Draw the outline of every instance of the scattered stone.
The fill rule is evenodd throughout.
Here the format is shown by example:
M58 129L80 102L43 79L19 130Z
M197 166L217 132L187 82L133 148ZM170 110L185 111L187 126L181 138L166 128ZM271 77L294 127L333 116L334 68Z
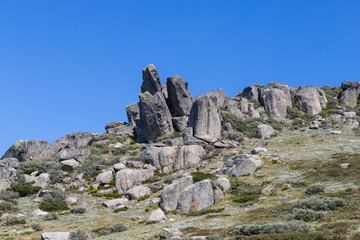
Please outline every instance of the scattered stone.
M67 197L65 201L71 205L76 205L78 202L78 198L74 197Z
M224 177L219 177L216 181L215 180L216 184L222 187L222 191L225 192L227 192L231 187L230 180Z
M254 149L251 151L251 154L256 155L254 154L265 153L267 152L267 149L266 148L258 147Z
M48 185L50 181L50 177L48 173L42 173L37 177L36 176L35 181L34 186L38 186L42 188L46 188Z
M166 217L164 213L161 209L156 209L158 210L153 211L149 217L147 221L147 223L151 223L164 222L166 221Z
M341 167L341 168L345 169L349 167L349 163L344 163L340 165Z
M128 190L132 188L134 185L139 184L143 181L148 179L153 176L154 176L154 172L150 170L144 169L132 169L126 168L117 172L115 177L116 181L116 188L119 192L120 193L124 193Z
M102 203L105 207L110 208L114 208L121 205L127 204L130 201L126 198L118 198L120 199L116 199L108 200Z
M70 240L70 232L45 232L41 234L41 240Z
M44 216L48 215L48 212L43 211L39 209L34 210L31 214L31 215L35 217Z
M85 161L87 159L91 152L91 150L90 148L80 149L68 149L68 148L60 151L56 156L56 161L59 162L66 160L73 159L81 163Z
M337 135L341 135L342 133L342 132L338 130L335 130L331 131L331 134Z
M178 229L168 228L163 228L160 232L160 238L165 239L171 239L175 240L180 239L178 240L182 239L182 234Z
M125 193L125 197L129 199L130 200L134 199L138 199L147 195L150 196L152 193L151 189L148 187L143 186L141 185L142 186L137 186L130 189Z
M277 132L270 126L265 124L261 124L257 126L257 133L261 135L262 137L262 138L266 139L270 139L272 137L277 135Z
M80 163L74 159L68 159L70 160L65 160L60 163L62 166L62 170L65 171L72 171L80 166Z
M220 171L220 174L226 174L230 177L235 177L247 175L254 173L257 169L261 168L263 164L259 157L256 155L252 155L252 156L245 154L241 154L243 155L238 155L233 158L233 159L228 161L225 163Z
M125 164L121 163L117 163L119 164L115 164L113 167L115 171L120 171L121 169L125 169L126 168Z
M99 183L100 184L110 184L110 183L113 179L113 171L107 171L100 173L96 178L95 182Z

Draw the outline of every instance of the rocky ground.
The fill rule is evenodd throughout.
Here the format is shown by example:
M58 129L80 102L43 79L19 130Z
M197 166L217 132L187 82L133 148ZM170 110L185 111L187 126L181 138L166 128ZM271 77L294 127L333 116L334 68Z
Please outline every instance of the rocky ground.
M168 78L167 87L163 87L153 64L143 70L144 81L141 87L140 103L127 106L129 124L114 121L105 127L106 132L101 134L81 132L69 134L52 143L36 140L20 140L7 151L0 161L0 239L46 239L50 240L103 239L309 239L315 240L360 239L360 144L358 116L360 87L358 82L345 81L340 88L318 88L310 86L297 89L281 83L271 83L267 86L250 86L237 96L229 100L221 89L192 98L182 78L177 76Z

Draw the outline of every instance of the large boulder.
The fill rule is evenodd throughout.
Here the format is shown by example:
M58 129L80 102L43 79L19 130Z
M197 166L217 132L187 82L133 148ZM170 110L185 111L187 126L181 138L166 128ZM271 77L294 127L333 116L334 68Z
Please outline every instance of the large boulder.
M139 95L140 100L139 104L140 112L140 123L141 131L136 133L137 135L142 134L141 138L142 138L146 141L153 141L157 138L165 134L170 134L174 132L172 121L172 117L166 103L166 101L161 91L151 95L148 91Z
M184 116L185 115L189 115L191 108L192 104L192 100L191 95L188 89L187 88L187 84L185 84L183 78L179 76L174 76L176 77L171 77L167 78L167 90L170 106L170 108L172 112L174 117Z
M150 170L144 169L134 169L126 168L117 172L115 177L116 183L116 188L119 192L120 193L124 193L128 190L132 188L134 186L141 183L143 181L148 179L153 176L154 176L154 172Z
M232 160L230 160L225 163L220 171L220 174L225 174L229 176L230 177L235 177L247 175L254 173L255 171L263 166L263 164L258 155L253 155L241 154L243 155L239 155L235 156Z
M347 80L343 82L342 83L341 87L343 91L344 91L349 88L351 87L355 87L355 88L360 86L360 82L356 81Z
M251 86L253 85L246 87L243 91L241 95L243 97L251 101L257 101L259 100L259 96L258 89L256 86Z
M108 124L105 127L105 131L106 129L107 133L121 135L128 135L132 133L133 132L133 128L132 126L125 123L121 121L116 121L118 122L112 122Z
M194 166L200 162L202 157L205 153L204 148L198 145L187 145L189 146L171 147L161 147L149 146L139 155L147 159L147 162L155 167L164 173L169 173L174 170L183 168L189 166Z
M17 172L16 168L18 167L19 163L19 161L15 158L6 158L0 160L0 191L3 190L8 189L6 188L10 187L11 183L17 180Z
M224 196L217 196L221 191L218 190L216 184L213 185L210 180L205 180L198 182L187 187L183 190L179 197L176 210L179 213L187 213L201 210L208 207L212 205Z
M269 138L273 137L277 135L277 132L270 126L265 124L261 124L257 126L257 133L264 139L271 139Z
M149 217L147 221L147 223L148 223L165 222L166 218L166 217L164 213L161 209L156 209L158 210L153 211Z
M142 72L143 74L143 82L141 86L141 92L143 93L148 92L153 95L160 91L162 91L162 85L158 72L156 68L153 64L151 64L144 68Z
M87 132L77 132L75 133L71 133L64 136L59 139L52 144L57 150L63 149L66 148L80 148L82 147L91 145L94 139L94 137L91 133Z
M203 94L200 95L194 98L194 102L195 101L200 98L209 97L214 97L216 100L217 105L220 109L221 108L225 107L227 101L227 97L226 93L224 93L223 89L217 89L210 92Z
M152 190L148 187L140 185L141 186L136 186L130 189L125 193L125 197L131 200L134 199L138 199L147 195L149 195L148 196L152 194Z
M196 98L191 110L189 120L189 127L192 127L194 131L194 137L198 138L207 142L216 142L221 136L221 120L219 108L217 102L217 98L210 96L204 95L204 96Z
M326 107L327 100L325 95L323 91L318 88L314 86L308 86L300 87L299 89L294 95L295 102L298 108L302 111L309 114L313 115L317 114L321 111L322 107Z
M265 108L266 112L273 118L277 120L285 120L286 118L287 111L287 107L291 107L292 103L291 102L291 98L289 89L287 85L286 84L274 83L270 83L265 87L260 89L260 96L259 98L261 103Z
M57 161L60 162L65 160L74 159L81 163L85 161L89 156L91 152L91 150L90 148L78 149L66 148L64 149L63 149L57 153L56 158Z
M161 196L160 207L164 210L169 211L176 210L178 200L182 191L187 187L193 184L193 180L192 176L186 176L188 177L181 178L176 180L171 184L165 187L162 191Z
M345 90L338 96L340 104L344 105L348 105L352 107L356 107L357 106L357 102L359 98L360 94L360 87L351 86Z
M110 183L113 179L113 171L111 170L107 171L105 171L100 173L96 178L95 182L101 184L110 184Z
M10 158L15 158L19 160L20 162L29 161L40 159L49 158L55 152L55 148L49 143L45 141L39 140L19 140L5 152L1 159Z
M115 208L115 207L123 205L128 203L130 201L126 198L117 198L119 199L114 199L105 201L101 204L104 204L102 205L108 208Z

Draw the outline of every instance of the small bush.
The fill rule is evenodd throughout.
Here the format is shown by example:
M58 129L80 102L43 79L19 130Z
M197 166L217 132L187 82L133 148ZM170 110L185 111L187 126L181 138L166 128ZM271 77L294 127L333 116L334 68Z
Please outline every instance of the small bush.
M43 230L43 226L39 224L35 223L33 224L31 224L31 227L34 231L39 232L37 231L42 231Z
M145 195L137 199L138 202L142 201L149 198L151 196L147 195Z
M93 232L99 235L99 236L108 235L112 233L118 232L122 232L128 229L122 224L120 223L117 224L115 224L107 228L101 228L93 230Z
M341 207L345 205L345 201L343 199L335 197L326 197L312 196L312 197L305 199L299 200L293 205L291 209L309 209L315 211L324 211L335 210L336 208Z
M63 200L54 199L50 201L43 201L39 206L40 209L47 212L61 211L68 210L69 208L67 202Z
M302 118L301 117L303 114L304 113L299 110L300 109L288 107L287 109L287 113L286 118L294 120L298 118Z
M16 199L20 198L20 196L18 192L16 192L9 190L4 190L0 192L0 199L3 199L1 200L7 201Z
M73 210L72 208L70 212L73 214L83 214L87 211L86 210L85 208L74 208Z
M70 240L91 240L91 236L85 231L80 229L78 229L75 231L70 233Z
M293 214L292 219L299 220L307 222L320 220L324 218L324 213L311 210L308 209L304 210L302 209L297 211L295 212L297 213Z
M31 185L33 184L22 184L24 185L16 184L12 184L10 188L11 191L16 192L21 196L19 197L26 197L26 196L38 193L41 189L41 187L33 186Z
M195 183L206 179L210 179L213 180L217 178L214 174L206 173L198 171L194 172L191 173L191 174L193 178L193 182Z
M324 192L325 188L326 187L320 184L315 184L310 186L305 190L305 192L306 194L311 195L317 194L323 192Z
M123 212L121 211L126 211L129 209L127 208L129 207L125 206L120 208L115 208L114 211L114 213Z
M58 219L58 215L55 213L48 213L50 214L46 215L44 219L49 221L53 220L57 220Z
M1 202L0 203L0 212L8 212L12 211L17 210L17 209L13 203L5 201Z
M260 198L261 190L262 190L260 185L252 184L247 183L239 180L240 179L234 178L230 178L231 188L229 192L233 195L232 199L234 202L241 203L246 203L258 200L259 196Z
M259 234L285 233L294 232L298 232L307 233L309 230L309 228L304 222L300 221L290 221L288 222L281 222L265 224L251 224L239 226L234 227L232 231L232 235L244 235L249 236Z
M4 225L9 226L21 224L26 224L26 220L24 219L19 219L15 216L9 215L3 218Z
M49 177L50 181L52 184L59 183L63 181L64 175L63 171L60 169L53 169L48 172L49 173Z
M205 209L198 211L188 213L187 216L198 216L205 215L213 213L219 213L225 210L225 208L212 209L206 208L208 209Z
M239 132L231 131L233 132L224 132L222 133L222 137L226 139L235 141L239 142L243 142L244 140L244 134L243 134Z

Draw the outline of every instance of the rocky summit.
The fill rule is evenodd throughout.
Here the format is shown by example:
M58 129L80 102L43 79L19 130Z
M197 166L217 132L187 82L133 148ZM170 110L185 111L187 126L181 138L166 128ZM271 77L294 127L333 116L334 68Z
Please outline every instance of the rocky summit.
M253 83L231 98L221 89L193 97L188 89L188 83L180 76L170 76L164 85L155 66L151 64L142 70L143 78L138 103L129 104L126 108L128 122L116 121L106 124L104 133L77 132L68 134L52 143L40 140L19 140L5 152L0 161L0 239L86 240L91 239L274 239L311 239L315 240L360 239L360 143L359 112L360 81L344 81L340 87L292 86L277 82L271 82L265 86Z

